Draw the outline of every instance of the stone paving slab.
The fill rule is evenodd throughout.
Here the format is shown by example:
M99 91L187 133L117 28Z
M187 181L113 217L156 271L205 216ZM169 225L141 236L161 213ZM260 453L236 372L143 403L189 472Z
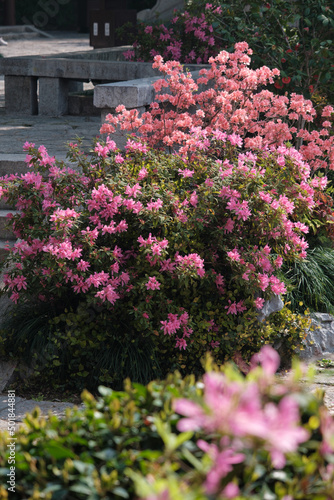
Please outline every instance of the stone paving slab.
M60 154L65 155L66 151L65 143L73 141L77 137L84 138L83 144L85 149L90 148L94 137L98 136L101 125L101 121L99 117L83 117L65 116L57 118L44 118L36 116L32 116L23 118L13 118L0 113L0 158L2 154L4 159L9 159L9 155L21 155L16 157L18 161L24 159L23 146L26 141L33 142L38 146L42 144L46 147L51 156Z
M21 397L15 397L15 421L17 426L21 425L26 413L31 413L37 407L41 410L41 415L47 417L50 412L54 415L60 417L64 416L66 408L73 408L75 405L69 402L47 401L28 400ZM6 430L8 427L8 394L0 394L0 431Z
M72 408L74 405L68 402L44 401L28 400L21 397L15 396L15 412L16 418L14 419L18 422L22 421L26 413L30 413L37 407L39 407L41 411L41 414L47 416L50 411L55 415L60 416L64 414L66 408ZM4 394L0 395L0 420L6 420L8 411L8 394Z
M0 54L4 57L16 57L32 55L61 54L59 53L75 52L94 50L89 44L89 34L81 34L73 32L50 32L51 38L38 37L40 38L33 37L30 39L23 39L9 40L7 46L0 46Z

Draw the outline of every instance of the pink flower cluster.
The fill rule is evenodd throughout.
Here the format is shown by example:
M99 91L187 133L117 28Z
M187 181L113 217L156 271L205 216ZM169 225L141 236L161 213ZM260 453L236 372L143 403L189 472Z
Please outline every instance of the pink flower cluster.
M186 338L189 338L193 330L188 326L189 316L187 312L183 312L183 313L179 315L171 313L168 314L168 319L160 322L162 326L161 327L162 332L163 330L164 335L168 334L169 335L175 334L178 330L182 330L182 337L177 337L176 343L175 347L181 349L185 350L187 346Z
M254 358L253 363L260 361L263 370L260 383L252 374L245 380L231 380L221 373L207 373L204 377L204 388L203 401L199 403L186 399L177 399L174 406L176 411L183 416L177 426L180 431L195 431L202 430L212 437L213 443L202 440L197 441L198 447L207 453L211 458L212 466L207 474L204 486L207 494L214 495L219 493L222 480L233 470L233 466L247 460L243 451L251 446L267 450L270 454L272 462L274 468L281 469L286 464L286 455L297 450L298 446L309 438L309 432L301 425L298 402L293 395L288 394L289 387L285 387L278 403L266 402L267 394L273 382L273 377L279 365L279 357L276 351L269 346L265 346ZM332 429L327 425L326 443L330 436Z
M333 108L327 105L322 112L323 127L315 131L310 127L316 116L316 112L311 102L300 95L278 96L264 88L280 74L278 69L271 70L264 66L255 70L249 68L252 51L245 42L235 43L235 51L231 53L223 51L209 61L212 68L200 70L200 77L195 81L190 74L184 73L182 65L175 61L164 61L160 55L155 56L153 66L166 76L153 84L156 92L155 102L151 106L151 110L139 116L135 111L130 121L129 112L122 108L116 115L108 115L101 129L101 133L113 133L116 127L127 132L135 132L152 147L167 147L189 156L193 152L204 149L208 152L215 152L215 139L226 140L224 134L228 134L230 143L252 150L283 147L287 141L292 142L301 155L301 160L315 170L319 168L334 169L334 136L329 133ZM168 112L165 108L165 103L172 105ZM198 112L193 112L194 106Z
M183 63L203 64L208 62L210 56L216 55L219 49L220 41L214 34L213 26L206 19L204 12L197 16L193 16L187 11L183 12L176 12L170 23L170 28L163 24L148 25L139 23L137 39L133 44L134 50L130 49L123 53L126 60L148 61L152 61L155 55L161 55L165 58L185 62ZM205 10L210 10L214 15L220 12L219 8L209 7Z

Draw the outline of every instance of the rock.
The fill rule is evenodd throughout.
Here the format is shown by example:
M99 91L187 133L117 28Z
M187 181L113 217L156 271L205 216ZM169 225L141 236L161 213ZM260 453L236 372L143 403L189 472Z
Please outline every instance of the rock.
M164 21L170 20L173 17L174 9L180 10L184 9L184 4L185 4L184 0L158 0L152 9L146 9L139 12L138 11L137 18L140 21L149 22L153 22L158 19Z
M277 312L283 309L284 305L283 301L279 295L273 295L270 299L265 302L262 309L261 310L258 315L258 321L261 322L265 320L271 313Z
M332 315L325 313L312 313L311 318L312 322L311 327L307 332L306 338L304 342L304 350L298 351L299 357L304 360L311 358L324 358L333 357L334 351L334 318Z

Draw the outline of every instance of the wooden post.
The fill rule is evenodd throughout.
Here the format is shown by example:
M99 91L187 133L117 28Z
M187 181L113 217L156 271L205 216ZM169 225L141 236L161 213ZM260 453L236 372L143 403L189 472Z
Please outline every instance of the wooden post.
M5 0L5 25L11 26L16 25L15 3L15 0Z

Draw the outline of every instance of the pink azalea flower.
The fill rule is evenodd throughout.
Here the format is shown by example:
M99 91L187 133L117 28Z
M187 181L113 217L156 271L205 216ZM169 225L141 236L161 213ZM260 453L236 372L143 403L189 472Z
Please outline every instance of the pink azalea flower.
M255 299L254 302L255 307L260 310L260 308L261 310L263 306L265 302L266 301L262 298L259 297Z
M236 248L232 251L227 252L227 255L232 261L239 262L241 258L240 254Z
M159 290L160 288L160 284L157 280L156 277L150 277L146 285L147 290L151 289L152 290Z

